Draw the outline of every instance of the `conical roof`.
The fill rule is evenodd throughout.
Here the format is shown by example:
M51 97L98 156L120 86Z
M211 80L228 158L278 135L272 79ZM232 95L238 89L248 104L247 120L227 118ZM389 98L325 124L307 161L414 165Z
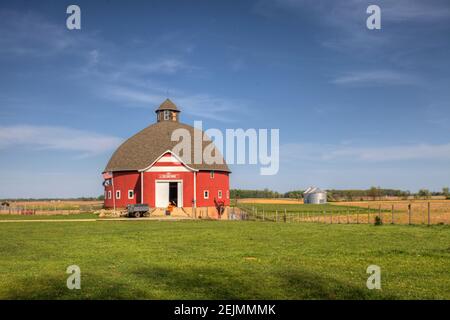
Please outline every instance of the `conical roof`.
M165 110L169 110L177 112L181 112L180 111L177 107L171 100L167 98L155 111L156 112Z

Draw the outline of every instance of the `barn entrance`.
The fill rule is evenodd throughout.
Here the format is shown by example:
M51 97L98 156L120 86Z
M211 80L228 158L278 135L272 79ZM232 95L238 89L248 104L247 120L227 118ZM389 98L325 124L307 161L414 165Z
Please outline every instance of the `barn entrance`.
M182 207L182 181L156 181L155 192L155 207L162 208L166 208L172 202L178 207Z

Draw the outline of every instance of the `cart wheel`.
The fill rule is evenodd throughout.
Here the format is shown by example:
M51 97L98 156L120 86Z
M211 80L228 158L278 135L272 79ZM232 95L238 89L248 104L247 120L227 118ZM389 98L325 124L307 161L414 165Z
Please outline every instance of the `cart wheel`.
M139 218L140 217L140 213L139 212L135 212L135 218Z

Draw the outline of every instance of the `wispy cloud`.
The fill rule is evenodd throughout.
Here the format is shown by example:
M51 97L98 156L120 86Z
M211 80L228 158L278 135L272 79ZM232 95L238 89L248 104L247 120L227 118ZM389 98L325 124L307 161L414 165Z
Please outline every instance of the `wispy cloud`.
M419 84L420 82L418 78L412 75L394 71L390 70L377 70L373 71L362 71L350 73L338 77L332 80L332 83L340 85L365 86L395 85L410 85Z
M181 71L189 71L194 70L199 68L188 64L181 59L177 58L161 58L156 61L154 61L147 63L132 64L127 67L127 70L142 73L152 73L167 74L172 75L177 73Z
M100 45L100 39L93 37L91 33L85 32L81 33L77 32L71 32L66 29L63 22L59 25L55 24L39 14L34 12L28 11L24 13L10 10L0 10L0 54L5 52L5 56L32 57L45 57L52 56L63 53L80 54L80 46L89 47L94 47ZM77 50L72 49L77 48Z
M351 162L359 161L360 162L376 162L399 161L424 160L450 160L450 143L446 144L425 144L403 145L366 147L343 145L323 145L291 144L283 145L280 152L283 159L287 161L301 160L324 161L336 161L341 160Z
M246 103L242 101L217 97L209 94L193 94L185 93L179 90L175 90L170 93L171 99L182 109L183 113L204 118L212 119L224 122L228 122L232 120L229 116L230 112L234 112L245 113L246 107ZM114 85L116 86L106 86L100 94L106 98L118 102L124 106L133 107L147 107L151 106L156 107L167 98L164 92L147 87L143 88L135 88L137 87Z
M65 127L49 126L16 125L12 126L0 126L0 149L9 149L17 147L26 147L35 150L46 150L69 151L80 153L80 156L92 156L113 150L121 143L122 139L116 137L80 130L73 129Z

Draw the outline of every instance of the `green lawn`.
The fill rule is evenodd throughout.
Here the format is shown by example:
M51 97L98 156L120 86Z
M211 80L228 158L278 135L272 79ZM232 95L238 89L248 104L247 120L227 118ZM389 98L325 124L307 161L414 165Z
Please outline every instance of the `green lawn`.
M257 213L259 218L261 218L264 211L265 217L274 218L278 210L278 217L281 218L286 211L286 216L295 216L302 215L315 216L319 215L321 216L333 214L339 214L343 215L348 214L357 214L355 213L363 214L368 212L373 213L377 213L379 212L378 208L368 208L352 206L341 206L329 204L304 204L300 203L296 204L283 204L249 203L242 203L237 206L247 211L247 212L253 216ZM386 210L381 210L381 212L391 212Z
M438 299L450 299L450 228L446 226L410 226L336 225L305 223L278 223L226 221L188 221L180 222L132 221L101 221L95 222L27 223L0 223L0 299L79 299L83 298L94 299L278 299ZM366 267L371 264L380 265L382 273L382 291L368 290L366 286ZM81 290L67 290L65 269L73 263L81 267Z

